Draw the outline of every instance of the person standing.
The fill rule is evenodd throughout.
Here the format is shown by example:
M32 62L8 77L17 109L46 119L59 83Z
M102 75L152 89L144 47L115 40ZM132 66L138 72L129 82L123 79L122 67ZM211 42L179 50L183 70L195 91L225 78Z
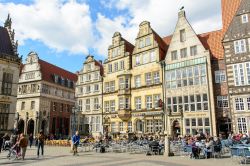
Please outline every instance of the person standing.
M38 159L39 157L40 152L39 154L40 151L40 147L41 149L41 154L43 157L44 153L44 142L45 138L42 130L41 130L38 136L38 146L37 155Z
M74 134L72 138L73 148L73 153L74 157L76 155L78 155L77 152L77 148L80 142L80 137L78 131L76 131L75 136Z
M29 136L30 149L32 147L33 141L33 135L32 132Z
M21 149L22 160L24 160L26 152L26 151L28 144L28 140L27 139L23 134L22 132L20 135L19 145Z

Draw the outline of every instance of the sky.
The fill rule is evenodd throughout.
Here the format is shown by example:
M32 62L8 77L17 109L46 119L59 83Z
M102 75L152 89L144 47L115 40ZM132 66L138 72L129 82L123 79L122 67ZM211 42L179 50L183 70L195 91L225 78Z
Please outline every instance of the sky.
M124 38L134 44L139 28L139 24L144 21L149 21L153 29L162 37L170 35L174 30L178 16L179 9L183 6L185 7L186 15L197 34L215 30L221 29L222 25L221 16L221 4L220 0L211 0L207 1L201 0L0 0L0 25L3 26L9 12L12 19L12 26L15 30L16 36L15 36L19 43L18 51L24 62L29 52L33 51L38 53L39 58L49 62L72 72L81 70L85 57L90 54L94 56L98 60L103 60L107 58L108 47L112 42L112 37L115 32L120 32Z

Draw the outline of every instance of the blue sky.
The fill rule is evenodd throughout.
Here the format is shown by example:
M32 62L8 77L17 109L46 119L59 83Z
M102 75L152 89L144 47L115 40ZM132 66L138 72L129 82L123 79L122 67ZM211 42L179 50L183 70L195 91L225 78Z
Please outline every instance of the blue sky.
M29 52L33 51L37 52L40 58L61 67L73 72L80 70L87 54L93 54L97 60L104 60L107 56L107 48L111 43L113 34L118 31L129 41L133 44L138 31L138 25L145 20L150 21L153 28L161 37L166 36L172 33L176 23L178 10L181 6L185 6L186 13L189 20L197 33L221 29L220 0L211 0L207 2L203 0L187 0L119 0L12 0L0 0L0 22L2 26L9 12L13 20L13 27L16 33L16 38L19 42L19 54L23 56L24 61Z

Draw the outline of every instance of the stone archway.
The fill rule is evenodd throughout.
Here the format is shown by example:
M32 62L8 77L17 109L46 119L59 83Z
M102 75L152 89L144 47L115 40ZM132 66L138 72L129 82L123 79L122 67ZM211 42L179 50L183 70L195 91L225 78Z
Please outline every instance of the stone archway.
M24 133L24 126L25 124L23 119L20 119L18 122L18 128L17 126L18 130L18 133Z
M34 133L34 120L32 119L31 118L28 122L27 134L29 135Z
M174 137L179 137L177 136L181 134L181 133L180 129L181 131L180 122L178 120L174 120L172 124L172 133Z

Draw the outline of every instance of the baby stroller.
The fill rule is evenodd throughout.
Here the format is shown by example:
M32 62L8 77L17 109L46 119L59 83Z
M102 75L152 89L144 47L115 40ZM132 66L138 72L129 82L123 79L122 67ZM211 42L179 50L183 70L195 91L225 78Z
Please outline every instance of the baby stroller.
M20 150L20 146L19 148L18 144L16 144L11 148L9 149L9 153L8 153L7 157L9 160L13 160L18 159L21 155Z

